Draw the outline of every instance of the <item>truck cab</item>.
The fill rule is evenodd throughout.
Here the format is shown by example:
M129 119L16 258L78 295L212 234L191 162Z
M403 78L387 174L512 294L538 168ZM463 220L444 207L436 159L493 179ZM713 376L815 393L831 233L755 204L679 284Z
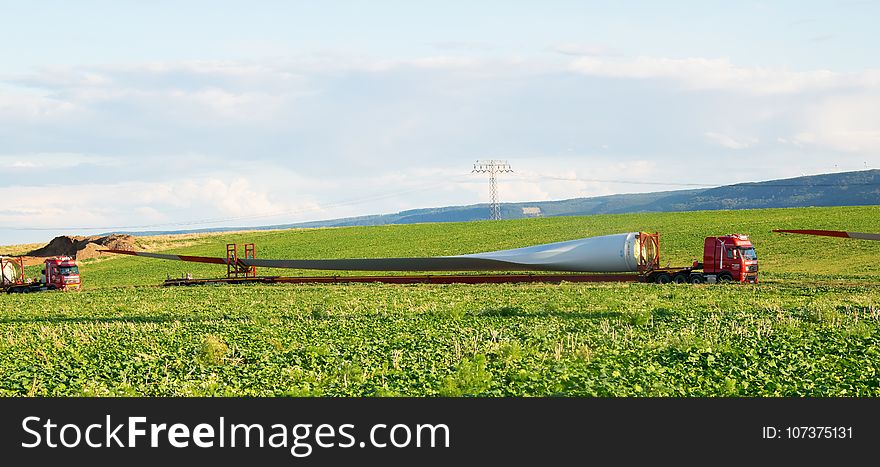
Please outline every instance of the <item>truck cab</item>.
M737 234L704 238L703 273L710 280L714 276L716 282L727 282L731 281L740 282L757 283L758 269L758 261L754 247L747 235Z
M78 267L76 260L66 256L60 256L46 259L41 272L41 281L47 289L68 290L80 290L81 282Z

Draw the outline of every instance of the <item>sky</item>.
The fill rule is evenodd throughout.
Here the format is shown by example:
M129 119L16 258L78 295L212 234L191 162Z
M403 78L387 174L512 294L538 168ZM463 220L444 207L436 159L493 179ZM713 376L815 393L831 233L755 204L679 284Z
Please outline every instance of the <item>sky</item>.
M675 2L595 1L380 1L60 1L0 2L0 244L43 242L60 234L85 235L115 230L165 230L281 224L488 201L486 175L470 173L475 160L506 159L515 171L500 178L501 201L532 201L676 189L880 167L880 34L876 27L880 1Z

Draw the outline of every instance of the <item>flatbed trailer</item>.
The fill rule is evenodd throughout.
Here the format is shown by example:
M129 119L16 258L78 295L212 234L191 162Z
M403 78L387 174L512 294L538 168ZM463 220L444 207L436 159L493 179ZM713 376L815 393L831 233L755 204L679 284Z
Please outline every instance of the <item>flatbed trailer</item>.
M268 276L212 278L203 279L191 278L168 279L164 280L164 286L185 286L209 284L282 283L290 284L357 283L418 284L422 283L433 284L452 284L456 283L467 284L496 283L551 283L574 282L645 282L646 276L639 274L478 274L456 275L380 275L358 276Z
M314 276L260 276L252 275L211 278L169 278L164 281L163 286L187 286L211 284L240 284L255 283L314 284L375 283L398 284L457 284L511 283L614 282L633 282L666 284L670 282L699 284L707 281L705 276L693 267L666 267L635 273L550 273L528 274L455 274L379 275L350 276L338 275Z
M235 276L215 278L169 278L164 281L163 286L185 286L209 284L283 283L287 284L360 283L413 284L457 284L508 283L551 283L574 282L629 282L658 283L679 282L702 283L706 280L690 266L676 268L659 268L637 273L558 273L518 274L430 274L408 275L375 275L353 276L337 275L315 276Z

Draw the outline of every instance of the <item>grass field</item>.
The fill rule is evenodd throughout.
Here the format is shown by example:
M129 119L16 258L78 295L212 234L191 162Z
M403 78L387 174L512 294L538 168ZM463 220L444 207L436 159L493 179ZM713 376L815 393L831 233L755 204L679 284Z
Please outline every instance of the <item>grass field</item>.
M160 288L161 280L190 272L199 277L223 276L223 267L124 257L83 262L83 292L0 295L0 395L404 395L569 396L880 395L880 248L876 242L772 234L772 228L827 228L880 233L880 206L614 215L487 222L241 233L149 240L168 252L223 256L225 242L256 242L258 258L323 258L438 255L476 252L627 231L661 231L663 261L686 265L701 252L703 236L737 232L751 234L762 266L760 285L544 284L496 285L269 285ZM262 274L312 275L314 271L258 271Z

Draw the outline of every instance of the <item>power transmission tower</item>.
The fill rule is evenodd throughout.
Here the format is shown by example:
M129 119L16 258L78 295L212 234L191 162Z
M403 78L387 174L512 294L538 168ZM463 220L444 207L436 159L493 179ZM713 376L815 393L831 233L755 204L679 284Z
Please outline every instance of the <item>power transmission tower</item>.
M501 215L500 206L498 202L497 175L503 173L512 173L513 171L507 161L499 160L479 160L475 162L472 173L489 173L490 211L490 220L501 220Z

